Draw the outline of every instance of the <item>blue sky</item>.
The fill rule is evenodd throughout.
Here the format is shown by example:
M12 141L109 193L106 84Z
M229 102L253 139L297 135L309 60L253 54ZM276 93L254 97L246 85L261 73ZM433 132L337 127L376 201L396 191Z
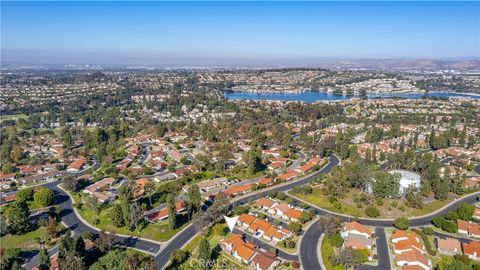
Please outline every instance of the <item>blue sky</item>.
M35 63L49 63L154 64L162 61L181 62L189 61L201 63L203 59L222 59L226 61L246 61L254 59L289 59L331 57L340 58L450 58L480 56L480 2L134 2L7 2L1 1L1 44L2 60Z

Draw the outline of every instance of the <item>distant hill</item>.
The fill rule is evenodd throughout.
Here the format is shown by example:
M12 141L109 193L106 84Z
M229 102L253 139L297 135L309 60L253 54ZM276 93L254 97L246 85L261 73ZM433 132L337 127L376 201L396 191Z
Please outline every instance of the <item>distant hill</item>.
M325 67L332 68L356 68L379 69L429 69L433 70L450 69L462 70L471 69L480 69L480 59L452 60L443 60L421 59L354 59L350 60L343 60L335 61L325 64Z

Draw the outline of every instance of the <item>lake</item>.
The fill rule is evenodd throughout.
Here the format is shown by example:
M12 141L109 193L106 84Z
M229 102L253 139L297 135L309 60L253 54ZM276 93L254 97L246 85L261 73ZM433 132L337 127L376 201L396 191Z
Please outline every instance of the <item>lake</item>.
M226 91L223 96L230 100L270 100L293 101L315 102L316 101L334 101L345 100L353 98L359 98L362 96L350 95L345 95L313 91L307 91L295 93L271 92L262 92L256 93L252 92ZM366 98L386 98L395 97L411 99L418 99L424 97L459 97L480 98L480 96L470 95L458 93L438 92L433 92L429 93L407 93L385 94L368 94Z

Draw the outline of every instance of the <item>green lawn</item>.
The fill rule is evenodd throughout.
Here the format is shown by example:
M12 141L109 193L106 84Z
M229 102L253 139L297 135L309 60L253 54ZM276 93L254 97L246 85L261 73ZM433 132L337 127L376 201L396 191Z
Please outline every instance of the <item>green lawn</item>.
M366 217L365 211L366 205L359 209L352 199L357 191L352 189L343 199L338 199L341 205L340 209L335 208L329 201L327 196L324 195L322 189L318 187L314 188L312 193L306 196L300 194L296 194L292 192L290 194L298 198L306 201L321 208L334 212L359 217ZM424 215L432 212L444 206L452 201L452 200L439 201L437 200L423 205L423 209L418 209L407 207L405 204L405 200L399 199L383 199L383 205L379 206L374 202L373 206L380 210L380 215L378 218L394 218L402 216L407 217Z
M447 200L441 201L436 200L430 203L426 204L424 204L422 209L414 209L412 210L412 214L415 216L419 216L431 213L436 210L453 201L450 199Z
M28 203L27 201L28 207L30 210L42 208L46 208L42 205L39 205L38 203L33 200L32 201L28 201Z
M80 209L76 208L80 214L87 222L96 227L108 231L116 231L116 233L128 235L136 237L140 237L150 239L158 241L166 241L173 237L177 233L189 223L187 223L178 228L174 230L170 230L168 220L166 220L156 223L146 223L146 226L141 229L139 234L135 229L135 231L131 231L125 227L118 228L113 225L110 219L110 214L111 208L107 208L102 210L98 215L91 211L86 205L82 205ZM77 194L74 194L75 202L79 202L81 199L81 195Z
M275 247L288 253L295 253L297 251L298 245L298 236L294 235L292 239L291 239L287 241L293 240L295 242L295 246L294 248L284 247L281 246L277 243L275 246Z
M326 270L344 270L344 268L342 265L338 265L334 266L331 261L331 259L333 255L333 250L332 245L329 238L328 237L324 237L322 242L321 245L321 254L323 262L326 268Z
M249 267L225 252L221 252L220 256L217 258L217 262L215 265L212 269L215 270L225 270L229 269L242 270L247 270L251 268Z
M1 245L0 246L5 249L15 248L19 248L23 250L35 250L40 248L40 245L37 244L34 239L42 236L46 235L46 231L45 227L41 227L36 230L27 233L22 235L7 235L0 238Z
M315 205L319 207L333 212L349 214L353 216L363 216L364 212L357 208L356 206L342 202L342 207L340 210L336 208L329 202L327 197L323 194L321 188L314 188L312 193L306 196L289 193L299 198Z
M0 123L2 123L4 121L11 120L18 121L20 119L24 119L29 117L25 114L17 114L15 115L6 115L0 116Z
M188 255L188 259L180 265L174 266L171 265L166 269L171 270L175 269L190 270L196 270L194 262L191 266L190 263L192 259L197 258L198 254L198 247L203 235L196 235L183 249ZM245 269L245 270L250 268L231 256L223 252L219 252L215 265L211 268L217 270L236 269L241 270ZM220 240L225 238L229 236L230 234L223 236L216 234L211 234L207 237L208 239L212 250L216 248Z

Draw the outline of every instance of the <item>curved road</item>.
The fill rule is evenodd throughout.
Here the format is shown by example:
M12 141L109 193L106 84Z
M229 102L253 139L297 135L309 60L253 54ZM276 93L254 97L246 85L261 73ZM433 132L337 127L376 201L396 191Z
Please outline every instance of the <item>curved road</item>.
M329 162L320 170L299 180L292 182L288 182L284 185L280 186L274 186L261 192L246 195L229 204L231 205L238 204L244 204L268 195L269 190L286 191L293 188L293 187L305 184L322 174L330 172L340 161L338 157L331 155L329 158ZM167 245L162 248L155 259L157 268L162 269L167 266L170 254L176 249L179 249L191 240L196 234L196 230L194 226L189 226L181 232L176 235ZM296 256L287 254L279 253L280 256L294 256L289 258L296 259ZM306 241L302 241L302 243Z
M116 240L116 244L126 247L138 249L148 253L155 254L155 261L158 269L164 268L168 263L170 254L175 250L181 248L193 238L197 233L195 226L190 225L176 235L169 241L162 246L158 243L134 237L129 237L117 236ZM87 231L99 232L98 231L84 223L77 216L73 210L72 202L70 198L64 191L57 187L60 182L59 180L45 184L45 186L53 190L56 194L55 204L61 209L59 215L62 222L76 235L80 235ZM318 171L295 181L285 183L281 185L268 188L257 193L248 194L233 200L229 205L244 204L268 195L269 190L286 191L298 186L308 183L320 175L330 172L334 167L340 163L339 158L334 155L330 155L328 163ZM304 269L321 269L318 261L317 252L317 245L322 232L315 223L305 232L300 247L300 259ZM439 215L443 215L452 210L456 209L461 202L472 203L476 201L478 194L472 194L453 202L441 210L423 217L414 218L410 219L411 226L422 226L429 225L433 217ZM376 227L393 227L393 220L377 220L361 218L358 220L365 225ZM318 215L335 215L339 217L343 220L350 220L352 217L329 212L317 207L311 206L316 210ZM30 259L27 260L26 267L30 268L34 266L38 263L38 257L34 254L29 254ZM280 252L279 257L292 260L296 260L297 256ZM59 250L55 247L48 252L53 253ZM382 233L378 230L382 230L384 236L384 229L377 228L375 233ZM378 239L385 238L379 235L377 239L377 246L379 246ZM379 268L384 263L380 260ZM480 171L480 165L476 167Z
M61 221L66 227L72 231L74 235L79 236L85 232L90 231L98 233L98 231L82 222L73 210L72 202L69 196L61 189L56 186L61 182L59 181L50 182L44 186L52 190L55 194L55 205L60 208L59 217ZM126 247L138 249L148 253L154 254L159 250L160 246L159 244L134 237L129 237L117 236L114 244ZM28 269L38 265L38 256L35 254L31 254L30 258L26 258L27 260L25 267ZM52 247L50 254L56 253L57 249Z

